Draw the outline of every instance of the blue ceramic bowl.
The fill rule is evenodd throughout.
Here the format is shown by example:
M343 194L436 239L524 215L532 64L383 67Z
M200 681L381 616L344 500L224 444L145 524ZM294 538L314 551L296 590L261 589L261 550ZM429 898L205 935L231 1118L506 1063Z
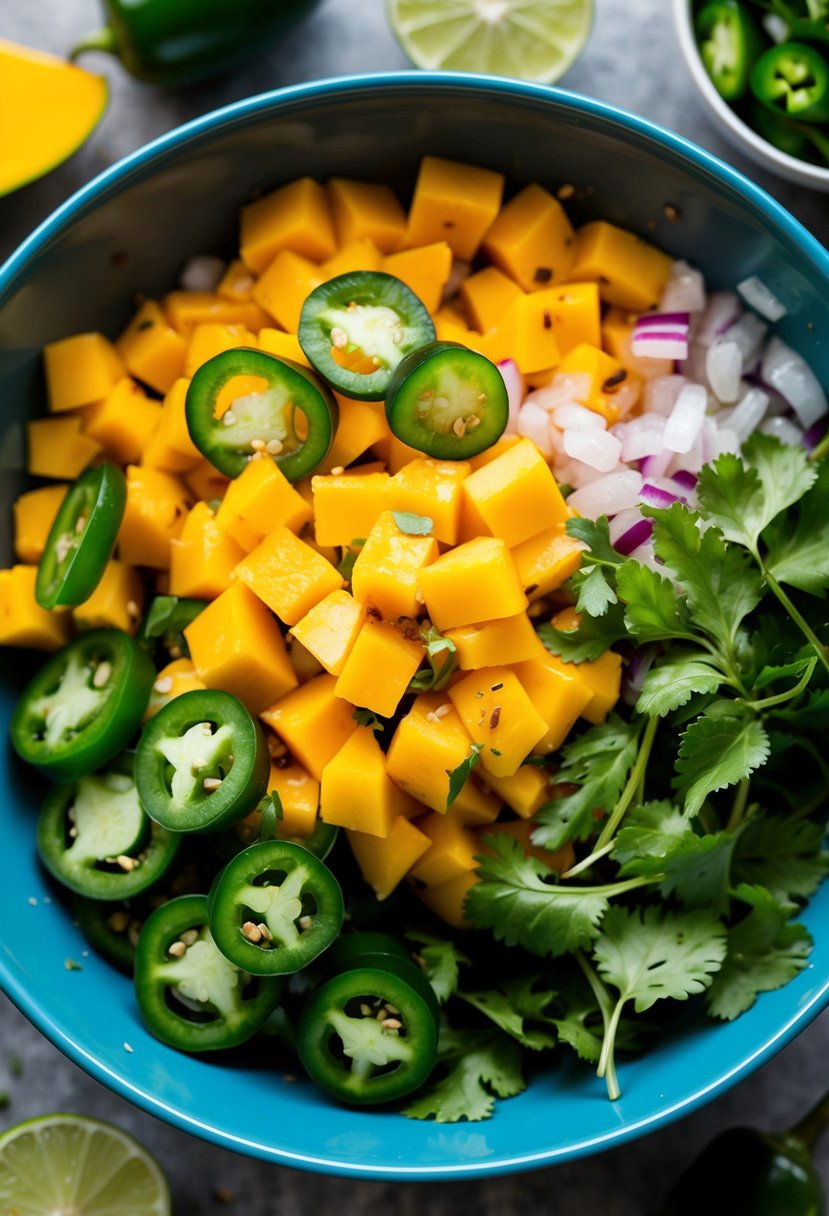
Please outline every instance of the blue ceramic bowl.
M474 77L411 74L321 82L243 101L176 130L104 173L56 212L0 270L0 470L0 565L10 564L10 503L23 487L23 421L44 411L40 351L44 343L87 328L117 334L137 290L152 296L169 288L189 254L233 250L237 209L254 187L270 187L304 174L384 179L407 191L424 152L452 157L504 171L514 186L537 180L553 188L567 181L590 188L578 217L600 216L630 227L700 266L713 286L724 287L758 274L789 308L778 330L829 381L829 256L803 228L752 183L699 149L646 122L600 104L542 87ZM612 1106L589 1068L563 1056L520 1097L501 1103L489 1123L453 1126L411 1122L397 1115L341 1109L303 1081L288 1085L266 1056L256 1068L190 1059L155 1042L141 1024L129 982L91 954L78 972L65 970L66 958L80 959L86 944L64 908L55 901L34 856L34 824L40 790L1 744L0 775L3 792L0 982L19 1007L70 1058L143 1109L218 1144L283 1164L344 1175L422 1179L516 1171L576 1157L620 1143L692 1110L755 1069L791 1039L825 1006L829 992L829 884L814 899L803 917L817 940L810 967L783 990L767 995L733 1025L683 1018L640 1060L620 1066L623 1098ZM17 653L0 654L0 732L4 728L28 665Z

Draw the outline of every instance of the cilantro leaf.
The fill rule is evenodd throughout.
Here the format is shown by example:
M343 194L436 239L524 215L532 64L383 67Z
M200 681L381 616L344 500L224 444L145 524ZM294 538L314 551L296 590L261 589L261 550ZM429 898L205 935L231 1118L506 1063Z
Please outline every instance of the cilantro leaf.
M750 912L727 932L727 953L721 969L714 978L706 998L708 1010L713 1016L731 1021L753 1005L758 995L782 987L806 967L812 944L811 936L803 925L787 923L787 912L763 886L740 885L734 894L751 907Z
M433 1119L439 1123L452 1123L466 1120L473 1122L489 1118L493 1111L496 1096L503 1098L514 1096L526 1088L521 1068L521 1046L501 1030L487 1029L473 1031L444 1028L440 1035L438 1073L440 1079L423 1087L402 1111L407 1117L417 1119Z
M594 812L603 811L608 815L620 796L636 758L642 722L626 722L613 713L606 722L593 727L562 749L562 761L558 776L561 782L574 783L580 787L573 793L544 804L535 816L536 828L533 837L534 843L556 850L570 840L587 838L595 826Z
M686 704L694 694L707 694L717 692L724 678L706 659L701 652L678 648L664 658L660 658L646 674L636 705L637 712L650 716L663 716Z
M640 644L674 639L680 637L692 637L682 602L677 595L672 582L636 560L629 560L618 571L617 585L620 597L626 604L625 623L628 630Z
M430 626L428 630L421 631L428 666L417 672L408 685L407 692L414 693L429 691L440 691L445 688L455 670L457 663L457 649L454 642L443 634L434 626Z
M727 912L729 904L730 874L736 834L722 831L699 836L690 831L674 845L663 864L665 878L660 889L666 897L674 894L688 908L707 908L718 914Z
M600 566L584 566L573 578L572 585L577 595L576 607L578 611L591 617L603 617L610 607L618 602L618 596Z
M258 808L260 815L260 821L259 840L264 841L272 840L276 837L277 823L284 818L284 812L280 796L276 790L272 790L259 801Z
M537 628L538 637L550 652L569 662L577 663L594 660L600 657L615 643L627 637L624 619L624 607L620 604L614 604L601 617L583 616L577 628L570 630L559 630L551 624L544 624Z
M758 814L748 820L735 846L734 863L734 881L764 886L778 902L789 906L812 895L829 871L829 857L822 849L824 829L821 824L808 820L796 820L784 815Z
M359 550L365 545L365 538L356 538L351 541L349 546L343 547L341 560L337 566L337 570L346 582L350 582L351 580L355 563L359 554Z
M501 982L498 988L475 992L458 992L460 998L486 1016L525 1048L535 1051L553 1047L557 1036L549 1031L554 1022L549 1013L549 1007L556 996L555 992L545 987L538 987L540 981L537 975L508 978Z
M631 808L628 812L624 824L615 838L612 856L622 867L620 873L624 875L660 872L664 858L673 851L690 830L689 819L668 801L655 801ZM647 864L643 867L640 862L655 859L656 865Z
M454 944L418 930L406 932L406 937L418 944L418 957L422 960L424 973L441 1004L445 1003L456 991L458 982L459 965L468 965L469 959L457 949Z
M769 755L768 735L759 720L743 710L737 702L719 701L708 707L705 713L691 723L682 735L673 787L683 796L686 814L695 815L709 794L740 782L765 763Z
M460 793L466 781L479 760L480 754L484 747L484 743L471 743L470 751L463 761L453 770L446 770L449 780L449 790L447 798L447 811Z
M391 511L396 525L400 531L407 535L416 536L427 536L432 534L434 526L432 518L409 512Z
M743 459L731 454L723 454L711 465L703 466L696 491L707 517L717 525L726 539L744 546L756 555L760 534L779 514L801 498L814 483L817 473L803 448L782 443L775 438L756 431L743 446Z
M356 708L351 716L358 726L367 727L372 731L376 733L382 732L385 728L385 724L381 718L371 710L364 708Z
M823 596L829 584L829 462L821 461L819 468L818 478L812 489L800 501L794 528L790 515L778 519L764 532L763 540L768 550L765 560L766 568L777 580L814 595Z
M817 660L814 655L794 660L790 663L774 666L766 665L761 669L752 686L753 691L757 692L780 680L792 678L797 679L802 676L810 666L813 670Z
M478 871L480 879L467 893L465 912L476 927L491 929L495 937L511 946L519 944L532 953L541 956L560 956L587 944L595 937L599 923L608 906L608 898L602 891L557 885L551 882L552 872L535 858L526 856L519 842L504 834L484 837L484 842L493 854L481 856Z
M566 531L569 536L583 543L589 551L589 559L598 565L620 566L626 559L614 548L610 539L608 516L602 516L595 521L582 517L574 517L567 520Z

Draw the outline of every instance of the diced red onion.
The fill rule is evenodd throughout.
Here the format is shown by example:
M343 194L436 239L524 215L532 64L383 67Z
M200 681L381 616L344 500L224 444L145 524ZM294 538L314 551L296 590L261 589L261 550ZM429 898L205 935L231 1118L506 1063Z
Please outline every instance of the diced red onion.
M655 413L667 418L672 410L679 392L686 382L686 378L681 375L676 374L656 378L648 382L644 388L644 409L646 413Z
M751 276L737 284L737 290L749 305L769 321L776 322L786 315L787 309L778 298L758 276Z
M706 361L706 374L713 393L721 402L728 403L735 402L739 395L743 366L743 356L738 343L720 337L709 346Z
M822 439L826 433L828 423L826 419L822 419L811 425L803 436L802 442L804 447L811 451Z
M607 421L602 415L572 401L571 403L557 406L552 412L552 421L559 428L563 430L571 429L582 430L607 430Z
M214 292L225 272L225 262L220 258L210 255L196 255L188 260L181 272L179 279L179 285L183 290L197 292Z
M665 426L663 437L664 449L674 453L684 453L691 450L701 430L707 406L707 392L701 385L687 384L681 390Z
M664 475L667 472L674 454L664 448L661 452L653 456L647 457L640 461L640 470L642 474L650 479ZM663 444L664 442L664 432L663 434Z
M634 329L643 332L650 330L663 330L680 329L690 324L690 314L686 311L682 312L659 312L644 314L637 318Z
M769 400L768 395L760 389L752 387L745 394L734 408L723 419L723 424L736 433L740 441L744 442L759 426L765 415Z
M564 430L564 449L567 455L588 465L593 468L606 473L614 469L620 460L622 447L621 442L611 434L595 429L584 429L578 430L572 428Z
M590 484L572 493L568 500L568 506L579 514L588 518L597 519L603 514L610 515L637 505L643 477L635 471L628 469L601 477Z
M690 318L687 312L649 314L639 317L635 324L631 340L631 351L634 356L647 358L684 360L688 354L688 338L690 326Z
M642 545L649 541L653 533L653 520L641 518L628 529L614 542L614 548L624 556L628 556Z
M726 331L739 317L742 311L739 299L734 293L726 292L717 292L710 296L705 310L695 331L694 337L695 341L707 346Z
M813 371L800 356L774 335L769 341L761 364L761 376L788 401L802 426L807 429L829 411L826 395Z
M762 433L770 435L791 446L806 446L804 432L789 419L781 416L767 418L761 424L759 429Z
M517 433L523 437L530 439L538 447L545 457L551 457L554 451L548 412L530 402L522 406L518 414L517 425Z
M525 396L525 385L523 377L515 360L509 359L498 362L497 366L507 390L509 407L509 415L505 434L518 434L518 414Z
M667 491L649 482L645 482L640 491L640 498L648 506L659 508L666 508L671 506L675 502L679 501L679 495Z
M701 273L684 261L680 260L674 262L660 302L660 312L684 311L689 313L703 311L706 305L706 295L704 279Z
M687 470L677 470L670 479L683 489L688 490L695 490L698 479L695 474Z
M617 512L608 520L608 530L611 544L615 545L620 536L632 526L643 518L641 511L637 506Z
M656 455L662 451L665 418L658 414L652 413L641 415L613 430L622 443L622 461L629 462Z

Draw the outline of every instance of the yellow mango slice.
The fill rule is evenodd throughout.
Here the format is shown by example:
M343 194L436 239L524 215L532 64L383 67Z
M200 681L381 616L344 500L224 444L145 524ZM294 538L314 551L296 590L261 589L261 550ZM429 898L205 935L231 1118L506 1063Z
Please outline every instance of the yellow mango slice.
M327 260L320 268L326 280L356 271L381 271L383 263L383 253L373 240L366 238L358 238L349 241L342 246L332 258Z
M391 620L401 617L415 617L419 609L418 592L418 576L438 555L438 545L434 536L413 536L403 533L397 525L390 511L384 511L369 533L365 543L357 557L352 574L352 592L363 603L374 606L383 616Z
M390 187L382 184L363 182L340 178L331 178L327 184L328 196L338 243L343 247L360 240L369 240L383 253L391 253L400 246L406 226L406 215L400 202ZM379 266L353 267L349 269L379 269ZM346 272L338 269L332 275Z
M502 175L489 170L427 155L421 163L415 187L402 247L408 249L446 240L455 256L470 261L498 213L503 193L504 179Z
M433 522L433 534L439 542L451 545L457 544L462 504L462 483L471 471L468 463L463 461L440 461L424 458L408 463L390 479L386 487L386 506L391 511L409 512L431 518Z
M330 451L319 467L319 474L325 474L334 469L346 469L373 444L384 437L387 426L382 406L350 399L334 393L339 409L339 421Z
M216 289L216 294L229 301L240 302L249 300L256 279L241 259L234 259L227 266L223 276Z
M18 565L8 569L0 570L0 646L17 646L48 651L56 650L68 640L70 616L68 612L58 611L49 612L40 607L35 598L35 583L38 569L33 565Z
M604 302L637 311L653 310L657 307L671 269L672 258L635 234L604 221L595 221L584 225L575 233L574 258L569 268L569 276L573 281L592 280L598 282L601 297Z
M501 776L489 771L483 777L484 784L509 806L523 820L534 816L543 804L550 799L550 774L542 767L530 765L522 765L511 775Z
M320 793L320 818L325 822L378 837L387 837L399 815L408 817L413 811L412 800L394 785L385 772L384 756L373 732L362 726L356 730L323 769Z
M386 771L394 782L413 797L436 812L446 813L449 793L449 772L458 767L470 753L470 738L446 693L419 694L410 710L399 722L386 757Z
M124 374L124 366L114 346L101 333L92 332L79 334L48 344L43 348L49 411L57 413L91 404L105 397Z
M32 475L57 479L76 478L101 451L101 445L82 433L82 417L77 414L54 418L36 419L26 424L28 453L27 468Z
M104 113L109 95L106 78L91 73L53 55L0 39L0 114L4 115L0 140L0 197L44 175L73 154L91 133Z
M144 389L129 376L124 376L116 382L103 399L86 407L83 412L82 430L86 435L104 448L108 456L122 464L136 464L149 445L161 422L161 404L148 397Z
M506 667L492 667L472 672L450 688L448 694L472 740L482 747L479 760L484 769L496 777L509 777L516 773L523 761L547 731L547 724L538 712L514 673Z
M511 617L526 609L527 601L520 584L513 559L503 540L493 537L480 537L448 551L432 564L419 570L418 581L430 617L440 630L446 630L480 621Z
M583 404L588 408L602 415L610 426L619 419L620 410L614 399L618 386L632 377L615 358L598 347L583 343L569 351L557 368L558 375L586 375L590 381L589 393Z
M413 625L404 630L391 623L369 618L363 624L349 652L336 685L336 695L385 717L393 715L408 686L424 657L424 649L417 627Z
M526 613L522 612L512 617L469 625L447 631L446 637L453 642L456 648L458 665L461 670L469 670L498 665L510 665L541 656L547 653Z
M594 282L570 283L562 287L551 288L534 293L533 301L537 315L540 308L543 323L545 315L549 316L559 351L562 357L580 343L587 343L597 346L601 344L601 311L598 284Z
M282 524L294 532L299 532L312 516L312 509L283 474L276 463L269 455L262 453L254 456L245 466L241 474L231 482L216 512L216 524L246 552L250 552L275 525Z
M495 266L489 266L466 278L461 284L458 294L467 312L471 327L483 334L495 326L514 302L522 294L521 289L514 281Z
M294 625L316 604L331 592L340 589L344 584L343 578L334 567L284 525L277 525L237 567L237 575L285 624Z
M72 616L77 627L81 630L112 627L134 634L138 626L144 601L144 585L140 574L135 568L117 560L110 560L97 586L88 599L73 609Z
M257 343L256 336L243 325L237 325L213 323L202 323L195 326L190 334L184 370L186 376L191 377L197 369L214 356L225 351L240 347L255 347Z
M398 816L393 822L385 838L351 830L347 830L347 839L364 879L374 891L379 902L389 897L415 863L430 847L430 839L404 816Z
M202 462L202 456L191 440L185 414L186 396L190 381L182 377L174 382L167 393L162 406L159 424L146 447L141 458L142 466L172 473L182 473L192 471Z
M337 244L327 195L324 188L310 178L304 177L287 184L242 208L240 220L240 250L243 261L256 274L260 274L280 250L287 249L314 261L323 261L335 255Z
M300 345L296 333L288 333L269 327L260 330L257 339L257 344L260 349L279 358L289 359L306 367L311 367Z
M37 563L42 555L50 530L68 488L66 483L43 487L27 492L17 498L13 505L14 531L14 551L19 560L24 563Z
M539 185L531 183L505 205L486 234L483 249L492 262L512 278L526 292L536 291L566 279L574 258L574 230L560 202Z
M160 303L165 317L174 330L187 341L196 327L203 324L219 324L241 326L255 332L269 323L269 316L253 299L239 300L228 300L217 293L179 290L168 293Z
M147 566L158 569L168 569L170 562L170 542L180 536L191 501L184 488L175 476L159 470L129 465L126 470L127 496L124 514L118 536L118 552L121 560L131 565Z
M433 813L418 821L418 827L431 843L429 848L411 870L412 877L428 886L438 886L477 868L476 853L480 852L477 837L450 814Z
M399 279L407 285L422 302L430 313L436 312L439 307L444 287L448 281L452 266L452 250L445 239L435 243L405 250L386 257L383 263L383 271Z
M272 764L267 792L277 792L281 802L283 817L279 824L279 838L305 838L312 833L317 824L320 788L319 783L299 764L289 763L283 766Z
M525 439L482 468L470 474L463 483L463 493L483 519L493 535L501 538L510 546L518 545L529 537L566 520L569 512L550 468L543 456L531 441Z
M140 307L116 343L118 352L131 375L163 395L170 390L177 379L183 374L187 350L186 342L168 322L159 304L152 300L147 300Z
M243 559L245 552L230 535L218 526L214 512L206 501L198 501L186 517L180 536L170 541L170 595L211 600L216 598L230 587L235 567Z
M283 329L291 333L297 333L302 307L308 295L325 280L325 275L317 264L288 249L282 249L264 270L253 288L252 297Z
M512 552L525 593L530 602L545 596L558 589L581 566L582 543L567 535L565 523L557 523L512 547Z
M356 470L352 473L334 476L315 475L312 480L315 533L317 544L325 546L348 546L354 539L366 539L385 507L385 492L389 478L387 473L362 473Z
M349 654L354 645L364 620L364 608L346 590L337 590L327 596L312 608L292 629L293 636L332 675L338 675L342 672Z
M544 755L561 747L578 718L592 702L594 692L581 673L581 665L570 665L570 672L564 671L560 662L545 650L543 655L515 665L514 670L527 694L547 724L547 732L534 748L535 754Z
M312 679L307 683L289 693L260 713L261 719L276 732L290 751L316 780L320 780L324 768L358 727L353 717L354 707L335 695L335 678L327 673Z

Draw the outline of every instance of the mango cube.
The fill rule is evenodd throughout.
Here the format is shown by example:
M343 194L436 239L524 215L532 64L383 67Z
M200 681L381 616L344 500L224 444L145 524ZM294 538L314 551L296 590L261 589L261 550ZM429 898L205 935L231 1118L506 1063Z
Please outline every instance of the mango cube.
M161 421L162 412L160 403L149 398L143 388L127 375L118 380L103 399L84 408L82 427L84 434L104 448L108 456L121 464L136 463L149 444Z
M550 775L545 768L533 765L521 765L512 775L500 776L488 771L484 778L485 785L523 819L531 818L551 798L550 783Z
M383 263L383 254L373 240L366 238L359 238L346 242L332 258L326 261L321 268L326 281L344 274L356 271L381 271Z
M429 615L438 628L443 631L477 622L512 617L526 609L527 601L520 584L515 564L504 541L495 537L479 537L448 551L431 564L419 570L418 581Z
M351 830L347 831L347 839L364 879L374 891L379 902L389 897L412 867L431 846L430 838L404 816L398 816L393 822L386 838Z
M285 330L295 334L298 330L301 310L307 296L324 281L325 276L317 264L288 249L282 249L264 270L252 291L253 299Z
M43 347L49 410L55 414L102 400L123 376L125 368L113 344L99 332L78 334L49 344Z
M306 367L310 366L295 333L286 333L270 327L260 329L257 340L257 344L260 349L279 358L288 359Z
M636 234L603 221L594 221L579 228L575 235L574 258L569 268L569 276L573 281L590 280L598 282L601 299L607 303L640 312L657 308L671 269L672 259Z
M167 321L184 340L188 340L196 328L204 324L237 326L255 332L269 323L268 314L252 299L230 300L214 292L178 290L167 294L160 303Z
M514 301L492 329L483 336L481 343L482 352L492 361L497 362L506 359L513 359L524 377L553 368L560 362L561 356L550 310L534 294L522 295Z
M325 474L336 468L346 469L373 444L384 437L387 427L383 409L374 404L349 399L335 393L339 409L339 421L331 448L325 459L319 467L320 474Z
M596 346L602 345L601 310L598 285L594 282L569 283L564 286L551 288L535 293L534 303L549 314L559 351L562 357L579 344L586 343Z
M141 460L143 466L173 473L188 472L196 468L203 457L192 441L186 421L185 406L189 380L181 378L176 380L167 393L162 406L159 424L144 450Z
M361 473L356 470L343 475L314 476L312 481L315 535L318 545L347 547L353 539L366 539L384 509L386 488L389 478L387 473Z
M152 300L147 300L141 306L116 343L118 352L131 375L162 394L167 393L178 378L183 374L187 350L185 341L168 322L159 304Z
M392 623L368 618L363 624L348 654L336 684L336 695L385 717L393 715L411 680L421 663L425 652L417 628L413 626L404 631Z
M64 483L44 487L26 492L17 498L13 505L14 529L14 551L19 560L24 563L37 563L42 555L50 530L69 486Z
M433 522L433 534L439 542L451 545L457 544L462 504L462 483L471 470L469 464L463 461L451 462L422 458L407 464L392 477L386 486L386 507L392 511L409 512L431 518Z
M237 567L237 576L288 625L295 625L316 604L332 592L343 587L345 581L334 567L284 525L277 525Z
M387 467L390 474L394 474L411 461L422 456L422 452L403 443L394 436L386 425L383 437L372 444L372 451Z
M216 289L216 293L223 298L235 302L249 300L255 279L248 268L241 259L234 259L227 266L223 276Z
M491 261L518 284L524 292L538 291L566 279L574 258L574 231L567 215L560 202L539 185L531 183L505 205L486 234L483 247Z
M364 620L364 608L346 590L338 590L331 593L313 607L292 629L292 634L330 674L340 675L357 638Z
M473 670L478 668L500 665L510 665L541 656L547 653L526 613L522 612L512 617L469 625L449 630L446 635L456 646L458 665L461 670Z
M118 550L121 560L129 564L164 569L169 567L171 542L179 537L191 502L184 488L175 476L163 471L129 465L126 470L127 496L124 514L118 536Z
M299 532L312 516L312 509L284 475L276 463L269 455L262 453L254 456L245 466L240 475L231 482L216 512L216 524L246 552L254 548L275 525L282 525L294 532Z
M560 588L580 567L583 544L567 534L565 524L558 523L525 540L513 548L512 552L525 593L530 601L543 597Z
M466 310L472 328L483 334L496 325L514 302L522 294L521 289L514 281L495 266L489 266L465 278L460 286L458 294Z
M429 839L430 847L411 869L412 877L428 886L439 886L477 867L476 855L480 850L476 836L451 815L433 813L418 821L418 827Z
M402 533L390 511L383 511L371 531L355 562L352 574L352 588L354 596L363 603L374 606L383 616L391 620L401 617L415 617L419 611L418 590L418 578L438 555L438 545L434 536L415 536Z
M490 788L485 789L473 779L467 780L448 811L461 823L470 827L479 827L493 823L497 819L502 807L502 800Z
M442 240L447 242L456 256L466 260L471 260L499 211L504 187L504 176L493 171L427 155L421 163L409 212L403 247L411 248Z
M470 474L463 483L463 493L483 519L494 536L502 538L509 546L518 545L527 538L566 520L570 516L566 504L548 464L536 446L529 440L525 439L485 466Z
M514 671L535 707L547 724L547 732L535 747L535 754L544 755L561 747L578 719L592 701L593 692L581 674L581 665L565 665L545 651L543 655L515 665ZM570 672L563 670L564 666L570 667Z
M222 498L229 485L229 479L217 469L208 460L203 460L192 470L183 475L183 480L188 489L196 499L208 501Z
M497 777L509 777L516 773L524 760L547 731L547 724L538 712L514 673L506 667L491 667L470 673L449 689L448 694L472 741L483 746L479 761L485 770Z
M336 253L337 243L327 196L323 187L307 176L285 185L241 209L240 251L245 264L256 274L260 274L281 250L287 249L315 261L323 261Z
M240 347L255 347L257 343L256 336L246 326L238 324L202 323L195 326L190 334L185 364L185 375L191 378L195 371L210 359L223 352Z
M297 679L289 660L282 633L272 615L257 597L237 580L198 615L184 631L196 673L208 688L223 689L238 697L253 714L258 713L296 687Z
M289 750L316 780L320 780L324 767L358 728L353 716L354 706L335 696L335 677L323 673L284 696L261 713L262 720L277 733Z
M411 809L411 800L391 782L385 771L384 756L372 730L362 727L356 730L323 769L320 794L320 817L324 822L378 837L388 836L396 819Z
M178 658L159 670L142 720L147 721L174 698L186 692L202 690L207 686L198 677L191 658Z
M143 580L137 570L121 561L112 560L107 563L100 581L88 599L73 609L72 614L75 623L79 630L113 627L134 635L139 623L144 599Z
M504 434L494 444L477 455L470 458L468 462L473 472L490 463L504 452L522 442L522 437L516 434Z
M326 184L338 242L342 247L360 240L369 240L383 253L391 253L400 246L406 226L406 215L398 198L389 186L334 177ZM363 269L379 269L379 267L359 267Z
M443 290L449 278L452 267L452 249L444 238L435 243L415 248L410 248L386 257L382 267L383 271L399 279L407 285L421 301L430 313L436 312L440 306Z
M289 763L283 766L272 764L267 792L277 792L284 813L279 825L280 838L307 838L317 826L320 790L319 781L314 778L298 763Z
M476 870L467 870L449 881L438 886L425 886L415 889L418 897L438 918L451 927L459 929L471 928L470 923L467 919L464 912L465 901L469 891L479 880Z
M17 565L9 569L0 570L0 646L17 646L46 651L52 651L65 644L69 636L70 613L61 611L51 612L40 607L35 598L35 583L38 569L33 565Z
M399 722L386 757L386 771L394 783L421 803L442 814L446 813L449 794L449 773L458 767L470 754L470 738L447 695L442 693L419 694L410 710Z
M588 377L590 384L588 394L583 403L586 407L602 415L610 425L617 421L620 415L619 407L614 400L615 392L623 381L627 380L629 374L616 359L599 348L583 343L570 351L558 367L558 373L562 375L580 375Z
M82 433L82 418L76 414L63 417L36 419L27 423L27 469L32 475L57 479L76 478L101 451L101 445Z
M218 526L214 513L207 502L201 501L195 504L188 514L179 537L172 540L170 548L170 595L210 600L215 599L230 587L236 565L243 559L245 552L230 535Z

